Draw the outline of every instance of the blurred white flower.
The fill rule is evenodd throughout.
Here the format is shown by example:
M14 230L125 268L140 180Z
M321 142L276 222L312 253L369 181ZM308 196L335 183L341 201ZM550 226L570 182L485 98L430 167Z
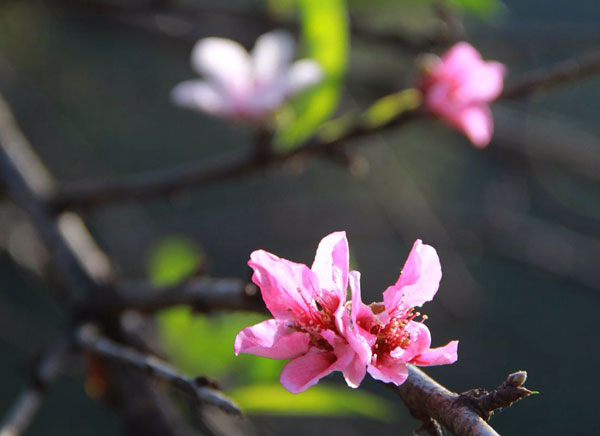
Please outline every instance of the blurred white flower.
M292 63L295 52L295 44L291 35L284 31L277 30L264 34L258 38L250 54L238 43L228 39L213 37L203 39L197 42L192 51L191 63L194 69L200 74L204 76L204 80L191 80L182 82L174 88L171 94L172 100L178 105L218 116L255 121L261 121L268 117L292 95L320 82L323 77L323 70L317 61L305 59Z

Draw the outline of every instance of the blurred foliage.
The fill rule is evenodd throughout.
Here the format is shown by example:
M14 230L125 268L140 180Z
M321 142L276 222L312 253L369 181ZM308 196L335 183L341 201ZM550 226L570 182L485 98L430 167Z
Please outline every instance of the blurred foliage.
M351 111L341 116L327 121L323 123L319 131L319 137L326 142L334 141L347 134L357 126L372 129L382 126L406 112L418 109L422 103L422 94L416 89L410 88L405 90L385 96L377 100L363 112Z
M205 254L200 248L193 245L185 238L176 236L172 236L164 239L158 243L150 253L149 262L149 273L150 279L155 285L164 286L176 283L189 275L193 274L203 262L205 258Z
M348 14L344 0L297 0L296 4L300 17L304 55L318 61L325 70L325 78L321 84L295 98L290 105L283 109L278 119L279 127L275 140L277 149L281 151L287 150L297 145L311 136L326 119L332 115L336 108L340 99L342 80L347 67L349 51L349 29Z
M281 384L259 384L243 387L229 393L246 412L257 414L280 415L344 416L360 416L388 422L393 415L393 408L392 404L378 396L363 390L351 390L344 386L334 386L321 383L300 394L294 395L286 391Z
M411 88L396 93L385 96L375 101L362 115L362 124L369 128L375 128L386 124L403 113L409 111L417 109L422 104L422 94L416 89Z
M484 18L490 18L498 14L504 7L504 6L500 0L448 0L448 3L466 12L474 14Z
M253 362L242 362L233 359L233 345L236 334L243 328L261 321L265 317L251 313L236 313L207 316L194 314L188 306L181 306L162 311L157 317L161 336L168 352L175 363L187 372L194 374L205 374L212 377L223 377L235 369L243 381L258 380L272 380L273 374L277 374L281 366L280 362L253 365ZM159 242L153 249L149 258L149 275L152 282L157 285L167 285L175 283L194 273L204 261L205 255L201 249L182 237L168 237ZM254 359L258 362L265 362L264 359Z
M493 16L502 10L504 6L500 0L446 0L448 4L462 11L466 12L486 18ZM362 6L366 5L370 7L378 7L385 6L386 4L409 3L421 4L426 3L432 5L436 3L440 3L439 0L349 0L350 6Z

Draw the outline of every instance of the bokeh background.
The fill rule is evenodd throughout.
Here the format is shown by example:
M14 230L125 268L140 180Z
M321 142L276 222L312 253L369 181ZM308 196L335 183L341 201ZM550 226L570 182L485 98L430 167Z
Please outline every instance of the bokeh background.
M428 369L432 376L455 391L497 386L509 372L522 369L529 371L528 387L540 393L493 417L492 424L501 434L596 435L599 352L595 349L600 291L600 110L600 79L592 77L523 98L493 104L497 132L487 150L475 150L462 135L433 120L420 120L353 143L360 165L352 170L333 162L318 160L196 188L162 199L124 202L87 211L83 214L104 249L115 259L122 276L167 283L200 264L211 276L248 278L247 256L260 247L297 262L310 263L320 238L334 230L347 230L352 252L352 265L361 271L364 300L379 300L381 291L394 282L415 238L437 247L445 274L437 298L425 307L435 346L460 339L459 360L455 365ZM186 20L167 14L99 9L88 1L5 1L0 4L0 87L37 152L60 181L115 177L200 161L250 147L251 129L174 107L167 96L176 83L195 76L189 65L189 53L196 38L215 35L237 39L247 46L275 25L260 14L282 2L219 1L186 3L201 12ZM167 353L188 372L215 377L250 413L258 434L281 434L409 434L417 426L397 397L368 380L357 394L344 387L340 376L326 378L316 390L293 398L277 387L280 363L252 357L233 357L233 338L239 329L261 318L254 314L194 316L184 307L160 313L156 321ZM508 84L527 71L595 52L600 44L600 7L596 1L487 0L450 5L465 26L465 37L489 59L497 59L509 67ZM27 226L9 203L0 204L2 252L0 264L0 412L8 409L27 377L28 361L70 322L47 290L14 263L15 257L25 262L32 247ZM436 29L430 1L354 1L348 3L352 19L363 31L354 33L338 113L365 108L375 99L414 84L417 50L376 35L407 35L417 43ZM84 367L77 363L53 388L27 435L116 434L121 426L115 414L86 393Z

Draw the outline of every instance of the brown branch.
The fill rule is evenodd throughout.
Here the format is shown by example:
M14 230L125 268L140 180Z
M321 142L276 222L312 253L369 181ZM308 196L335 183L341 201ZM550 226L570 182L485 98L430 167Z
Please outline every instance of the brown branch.
M516 401L533 393L522 386L526 378L526 374L523 370L508 376L505 382L492 392L476 389L460 394L450 391L438 383L416 367L409 365L409 377L401 386L385 385L397 391L415 418L421 420L424 424L418 431L427 431L431 434L440 435L439 423L457 436L498 436L497 432L486 423L494 410L501 408L508 407Z
M71 298L78 302L82 301L85 295L89 294L97 284L86 272L62 234L59 226L54 219L54 215L41 195L44 190L43 180L51 185L51 179L45 172L42 165L38 164L33 153L17 125L5 101L0 95L0 181L9 197L27 214L50 253L58 278L63 286L73 292Z
M314 138L305 145L278 155L258 156L253 152L233 156L228 158L221 156L209 163L194 164L166 170L136 175L119 180L81 181L64 186L58 190L52 200L53 207L58 211L70 207L88 207L132 199L156 197L211 182L237 178L298 157L328 156L340 150L350 141L397 127L415 119L424 118L428 114L420 109L403 112L386 124L374 128L358 123L342 136L332 141ZM562 63L551 69L527 74L513 85L506 88L500 98L512 99L521 97L600 72L600 52L576 61L572 60Z
M494 411L500 409L509 407L516 402L534 393L523 386L527 377L527 371L518 371L509 375L501 385L493 391L489 392L484 389L474 389L461 394L461 399L477 409L479 413L486 421L490 419Z
M55 215L46 201L46 193L53 189L53 180L16 123L9 107L0 94L0 183L11 198L26 214L47 248L55 265L52 277L45 277L50 284L57 278L66 301L76 303L76 308L89 306L90 301L115 298L111 280L114 275L108 258L95 243L78 215ZM183 430L181 418L168 399L157 395L149 381L135 370L119 366L111 372L110 383L118 394L119 409L129 434L139 434L167 436L182 436L190 433ZM119 326L112 325L112 334L129 339ZM109 317L103 320L111 324L114 319ZM102 314L98 313L98 320L102 320ZM82 315L71 312L71 316Z
M423 115L420 111L411 111L403 114L378 129L370 129L361 124L357 124L343 136L332 141L326 142L315 138L303 147L299 147L282 154L258 155L253 151L228 157L220 156L208 163L194 164L166 170L137 175L115 180L102 180L80 181L62 187L52 199L52 205L57 210L62 210L68 207L84 207L97 206L107 203L143 198L154 198L207 183L238 178L295 158L303 158L320 155L329 156L343 147L348 141L360 138L388 128L398 126Z
M117 299L107 310L115 312L131 309L144 313L153 313L162 309L178 305L189 305L195 310L201 312L209 312L221 310L232 310L267 311L255 285L239 279L191 278L172 286L158 287L146 282L122 282L117 284Z
M45 396L47 389L58 377L62 371L71 348L72 343L67 337L61 337L42 355L32 374L32 379L29 386L22 391L17 400L6 415L0 426L0 436L18 436L23 433L30 423L40 406Z
M550 69L542 69L528 73L512 86L508 86L503 93L502 98L518 98L533 94L543 90L547 90L554 87L572 82L579 79L583 79L591 76L600 73L600 51L578 59L567 60L556 65Z
M176 389L200 402L213 405L230 414L240 415L241 411L232 400L226 397L210 382L203 378L194 379L186 376L168 363L156 357L143 353L132 348L118 343L101 335L96 327L92 325L86 325L76 330L76 341L79 346L88 351L142 371L151 376L164 380Z

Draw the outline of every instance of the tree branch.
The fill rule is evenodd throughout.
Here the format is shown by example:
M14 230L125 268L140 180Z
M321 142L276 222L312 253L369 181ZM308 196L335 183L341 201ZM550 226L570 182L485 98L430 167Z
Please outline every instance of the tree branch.
M568 60L562 62L549 69L542 69L530 72L513 85L506 88L502 95L503 98L519 98L529 95L577 80L586 78L596 74L600 73L600 50L581 58Z
M156 287L146 282L123 282L117 284L117 299L108 310L118 312L131 308L143 313L153 313L162 309L178 305L189 305L195 310L201 312L210 312L220 310L232 310L267 311L256 286L243 280L237 279L191 278L172 286L162 287Z
M0 184L15 203L24 210L50 253L55 266L52 277L46 277L49 283L58 278L65 300L77 304L70 315L75 317L83 315L77 309L107 299L115 298L112 282L114 275L110 261L93 240L81 219L77 215L55 214L48 206L45 193L52 189L54 182L16 123L9 107L0 94ZM182 430L182 419L167 398L156 395L150 382L132 369L119 366L111 372L110 384L118 394L116 399L121 406L120 411L129 434L138 434L168 436L182 436L190 433ZM96 311L94 319L111 325L111 334L130 340L120 326L114 324L115 318ZM29 399L26 404L34 404Z
M522 386L526 379L526 372L520 371L508 376L505 382L492 392L476 389L460 394L450 391L431 378L415 366L409 365L409 377L401 386L385 385L398 392L407 407L415 417L425 423L418 431L427 431L431 434L439 435L439 423L457 436L499 436L497 432L486 423L494 410L507 407L522 398L529 396L532 392Z
M6 415L0 427L0 436L18 436L23 433L30 423L41 404L48 388L60 374L66 362L68 355L71 350L72 343L67 337L61 337L42 355L32 374L32 379L29 386L21 392L16 402Z
M421 108L403 112L386 124L373 128L357 123L342 136L332 141L314 138L305 145L279 155L257 156L253 151L228 157L220 156L208 163L196 164L160 171L144 173L116 180L99 180L81 181L65 185L58 190L50 202L57 211L70 207L88 207L137 198L150 198L212 182L244 176L297 157L329 156L345 146L347 142L387 130L427 116ZM600 72L600 52L578 60L566 61L551 69L532 72L505 89L500 98L510 99L523 97L543 89L547 89L595 74Z
M140 370L154 377L164 380L176 389L198 401L216 406L229 414L240 415L241 411L232 401L215 388L214 384L203 378L192 379L184 375L168 363L156 357L142 353L132 348L117 343L101 335L96 327L92 325L86 325L76 330L76 343L87 351L91 352Z

